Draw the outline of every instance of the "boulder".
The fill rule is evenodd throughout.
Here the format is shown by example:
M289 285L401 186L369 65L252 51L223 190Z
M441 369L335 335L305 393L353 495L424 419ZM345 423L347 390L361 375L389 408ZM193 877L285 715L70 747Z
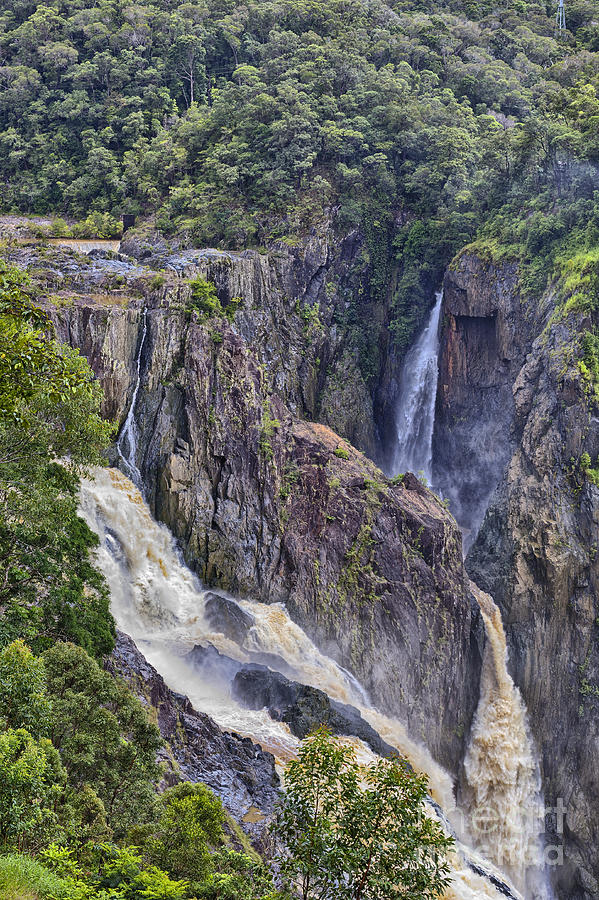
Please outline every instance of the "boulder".
M205 607L205 616L210 626L214 631L222 633L228 638L241 645L244 641L254 621L251 615L246 612L233 600L210 591L206 594Z
M242 667L235 675L232 688L234 698L251 709L267 708L272 718L286 723L294 735L302 739L321 725L325 725L335 734L360 738L373 752L381 756L397 755L397 751L383 740L378 734L363 718L356 708L331 699L321 690L289 679L279 673L257 664L249 664Z

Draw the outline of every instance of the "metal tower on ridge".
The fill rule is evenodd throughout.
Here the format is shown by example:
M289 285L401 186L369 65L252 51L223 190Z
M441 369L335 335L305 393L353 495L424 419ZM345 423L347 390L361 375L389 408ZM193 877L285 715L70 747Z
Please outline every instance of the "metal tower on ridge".
M556 15L556 20L557 28L560 33L564 32L566 29L565 11L565 7L564 0L558 0L558 7Z

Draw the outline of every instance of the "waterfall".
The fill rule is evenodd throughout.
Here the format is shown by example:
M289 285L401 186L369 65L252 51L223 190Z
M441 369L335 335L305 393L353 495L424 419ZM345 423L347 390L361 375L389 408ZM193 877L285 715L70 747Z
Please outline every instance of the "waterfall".
M365 719L418 770L428 774L431 794L442 809L433 804L429 810L451 831L446 814L456 814L452 780L424 748L410 739L401 723L372 708L363 687L344 668L320 651L288 614L283 604L235 600L238 607L251 617L252 625L240 644L212 630L205 616L207 591L185 565L169 529L154 521L137 487L117 469L98 469L92 478L82 481L80 510L87 523L101 537L96 557L110 587L112 612L119 628L129 634L172 689L187 695L198 710L208 713L221 727L250 737L275 755L280 764L295 756L299 743L284 723L273 721L265 710L247 710L232 698L230 682L219 671L199 673L185 656L196 644L211 645L230 658L246 662L256 650L269 655L273 668L278 658L298 681L318 687L334 698L357 707ZM523 900L498 869L457 841L450 858L452 881L445 900ZM373 752L356 740L352 740L362 761L373 760ZM493 790L502 792L501 771L496 771L492 780ZM471 771L483 754L471 748ZM498 736L489 734L491 745Z
M408 352L403 365L396 411L397 442L393 464L394 472L422 472L429 483L431 482L432 466L432 442L438 373L439 323L443 294L439 292L428 321L418 340Z
M318 649L299 626L292 621L283 605L236 600L237 605L252 618L253 624L241 646L212 629L203 614L208 592L185 564L169 530L155 521L136 486L118 469L98 469L93 480L83 480L81 490L81 513L90 527L100 538L98 561L110 587L112 612L119 628L133 638L149 661L154 665L173 689L187 694L199 710L209 713L223 728L234 730L267 745L283 761L295 752L298 742L283 723L274 722L265 714L245 709L232 699L228 683L223 683L217 673L210 683L197 677L184 655L197 644L210 644L224 655L242 662L250 661L252 653L261 653L285 662L286 674L301 682L322 689L332 698L356 707L382 737L410 760L415 768L428 773L434 798L446 809L454 805L452 779L432 758L425 748L411 741L402 725L370 707L366 691L352 675Z
M136 359L136 379L132 398L127 415L116 444L116 448L125 470L135 485L141 488L142 484L142 478L136 461L138 432L135 417L135 408L141 380L141 360L147 334L147 308L144 306L142 322L142 335Z
M527 889L532 895L541 897L549 895L543 871L543 851L538 837L543 827L543 806L540 788L540 776L528 730L525 705L507 670L507 645L500 612L493 599L471 582L471 588L480 608L487 636L479 700L464 765L470 795L469 804L470 821L476 825L476 841L481 852L508 873L520 889Z

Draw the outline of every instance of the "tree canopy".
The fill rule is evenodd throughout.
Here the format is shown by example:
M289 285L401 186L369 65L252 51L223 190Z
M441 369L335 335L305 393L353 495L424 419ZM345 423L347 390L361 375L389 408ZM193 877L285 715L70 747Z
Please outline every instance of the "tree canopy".
M287 847L288 855L283 861L282 870L302 900L383 900L396 896L419 900L438 897L449 883L446 851L454 844L425 806L427 791L426 776L414 774L400 758L381 760L366 767L359 765L353 748L343 744L323 729L303 741L297 760L287 766L285 781L286 791L275 830Z
M0 610L0 645L21 636L41 648L56 639L74 639L95 654L105 653L113 646L114 626L108 610L108 593L102 576L94 567L89 553L98 540L77 514L79 467L100 461L102 448L108 443L111 427L100 418L101 391L85 358L56 340L51 321L38 306L28 276L0 261Z

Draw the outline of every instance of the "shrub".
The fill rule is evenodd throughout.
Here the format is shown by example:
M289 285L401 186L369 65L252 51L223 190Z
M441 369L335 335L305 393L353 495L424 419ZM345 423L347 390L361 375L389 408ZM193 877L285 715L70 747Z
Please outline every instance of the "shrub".
M37 848L53 838L59 825L55 809L56 803L63 793L66 780L66 775L56 751L48 739L42 739L38 742L24 729L9 729L0 734L0 847L11 848Z
M343 447L339 447L334 450L334 456L346 460L350 459L349 458L349 453L347 449Z
M150 723L143 707L124 684L105 671L81 648L73 644L59 643L44 653L48 684L48 693L53 705L51 740L59 751L73 789L81 792L86 784L92 787L104 805L109 825L124 834L126 827L137 821L147 821L153 807L155 784L161 772L154 758L162 743L158 728Z
M51 706L46 689L46 675L43 660L36 658L22 640L17 640L0 651L0 723L9 728L26 728L34 737L47 735Z
M203 882L212 868L209 848L224 843L223 825L226 817L221 801L203 784L182 783L165 791L160 800L161 816L144 846L144 852L149 860L175 877L197 883Z
M157 273L150 279L149 284L150 290L154 291L158 290L165 285L166 279L164 275Z
M188 309L197 312L200 322L204 323L213 318L226 318L232 321L238 308L242 301L240 297L232 297L224 307L220 300L214 283L203 278L199 277L190 282L192 295L188 305Z

